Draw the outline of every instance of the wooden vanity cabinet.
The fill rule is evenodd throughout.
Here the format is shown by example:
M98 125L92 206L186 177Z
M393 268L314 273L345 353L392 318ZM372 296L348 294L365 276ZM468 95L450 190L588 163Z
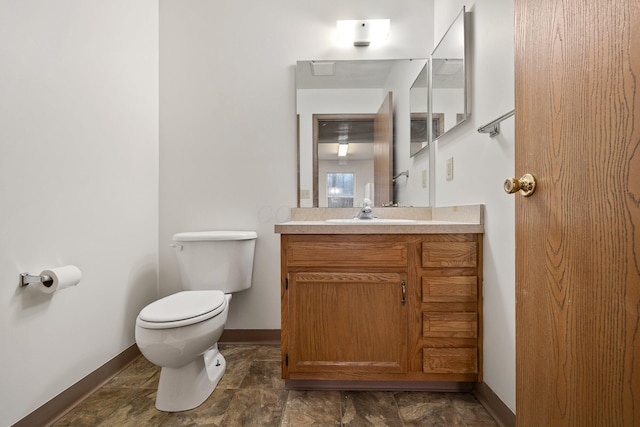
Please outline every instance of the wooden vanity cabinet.
M282 366L283 378L290 380L405 381L449 381L472 382L481 380L481 298L479 290L481 234L410 235L396 234L355 235L351 234L329 234L325 235L283 234L281 238Z

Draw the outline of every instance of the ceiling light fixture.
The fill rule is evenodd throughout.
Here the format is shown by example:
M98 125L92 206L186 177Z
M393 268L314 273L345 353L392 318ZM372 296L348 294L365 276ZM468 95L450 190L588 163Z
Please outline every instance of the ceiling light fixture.
M339 157L343 157L347 156L348 148L348 143L342 143L338 144L338 155Z

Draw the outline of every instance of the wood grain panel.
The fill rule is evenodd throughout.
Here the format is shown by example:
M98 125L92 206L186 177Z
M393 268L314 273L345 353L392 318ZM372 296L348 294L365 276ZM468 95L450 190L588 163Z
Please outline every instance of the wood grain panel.
M475 348L478 343L478 338L459 338L437 337L424 337L422 340L422 348L421 350L427 347L438 348ZM421 353L422 356L422 350Z
M477 266L477 242L423 242L422 263L423 267L473 267Z
M477 348L424 348L424 373L438 373L442 374L455 373L477 373Z
M367 266L378 267L382 265L390 267L407 267L407 249L406 244L399 243L355 242L331 242L312 241L308 242L290 242L287 252L287 264L292 267L313 265L318 267L327 266L337 267L344 266Z
M538 179L537 191L529 198L516 196L516 412L518 426L640 426L640 5L637 0L584 1L580 0L515 0L515 176L532 172Z
M441 312L425 312L423 315L423 337L444 337L467 338L477 338L478 332L478 321L477 313Z
M463 303L451 302L444 303L440 302L434 303L422 303L422 311L445 312L479 312L480 301L477 302L467 302Z
M374 142L373 146L374 180L374 206L382 206L394 201L393 186L393 156L394 152L393 145L393 136L394 132L393 125L394 120L393 113L393 96L392 92L388 92L384 100L380 106L374 118Z
M291 274L289 280L289 292L290 316L296 320L289 325L290 340L288 372L354 372L362 374L377 372L384 373L406 373L407 359L407 307L401 304L401 287L402 275L397 273L301 273Z
M422 280L423 302L473 302L477 301L478 295L478 285L476 276L456 276L434 277L424 277L423 275Z

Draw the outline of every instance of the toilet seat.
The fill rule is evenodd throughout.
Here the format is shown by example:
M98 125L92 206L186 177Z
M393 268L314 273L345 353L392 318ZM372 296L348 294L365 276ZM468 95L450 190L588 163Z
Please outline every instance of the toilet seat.
M227 299L224 293L219 290L208 290L204 291L184 291L173 294L151 303L141 310L136 323L143 328L152 329L167 329L190 325L211 319L221 313L227 306Z

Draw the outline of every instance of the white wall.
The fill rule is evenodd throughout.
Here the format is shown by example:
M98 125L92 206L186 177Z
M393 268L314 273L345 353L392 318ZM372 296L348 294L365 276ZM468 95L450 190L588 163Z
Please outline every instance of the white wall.
M513 0L435 0L435 41L439 40L464 4L471 13L472 29L472 59L471 116L468 121L436 143L436 186L435 193L437 206L461 204L482 203L486 205L484 247L484 380L511 410L515 412L515 258L514 197L504 193L502 188L505 178L514 176L514 119L510 118L501 123L501 134L494 138L476 132L477 128L513 109L514 105L514 49ZM454 180L446 181L446 159L454 157Z
M140 308L157 297L158 112L158 5L156 0L92 2L77 0L9 0L0 2L0 283L0 336L2 349L0 359L0 426L13 424L133 344L135 318ZM75 263L84 273L80 285L49 295L17 287L20 272L38 273L45 268Z
M161 100L160 167L160 287L162 295L178 291L180 282L175 257L168 246L173 234L180 231L210 229L250 229L258 232L253 288L233 297L227 329L280 329L279 236L274 233L274 224L289 219L289 209L297 205L297 156L295 94L295 64L297 60L322 59L375 59L425 57L431 51L433 36L432 1L408 0L393 2L386 0L328 0L313 2L286 0L267 2L257 0L209 1L160 0L160 96ZM340 47L333 42L336 19L391 18L391 36L386 46L366 48Z

